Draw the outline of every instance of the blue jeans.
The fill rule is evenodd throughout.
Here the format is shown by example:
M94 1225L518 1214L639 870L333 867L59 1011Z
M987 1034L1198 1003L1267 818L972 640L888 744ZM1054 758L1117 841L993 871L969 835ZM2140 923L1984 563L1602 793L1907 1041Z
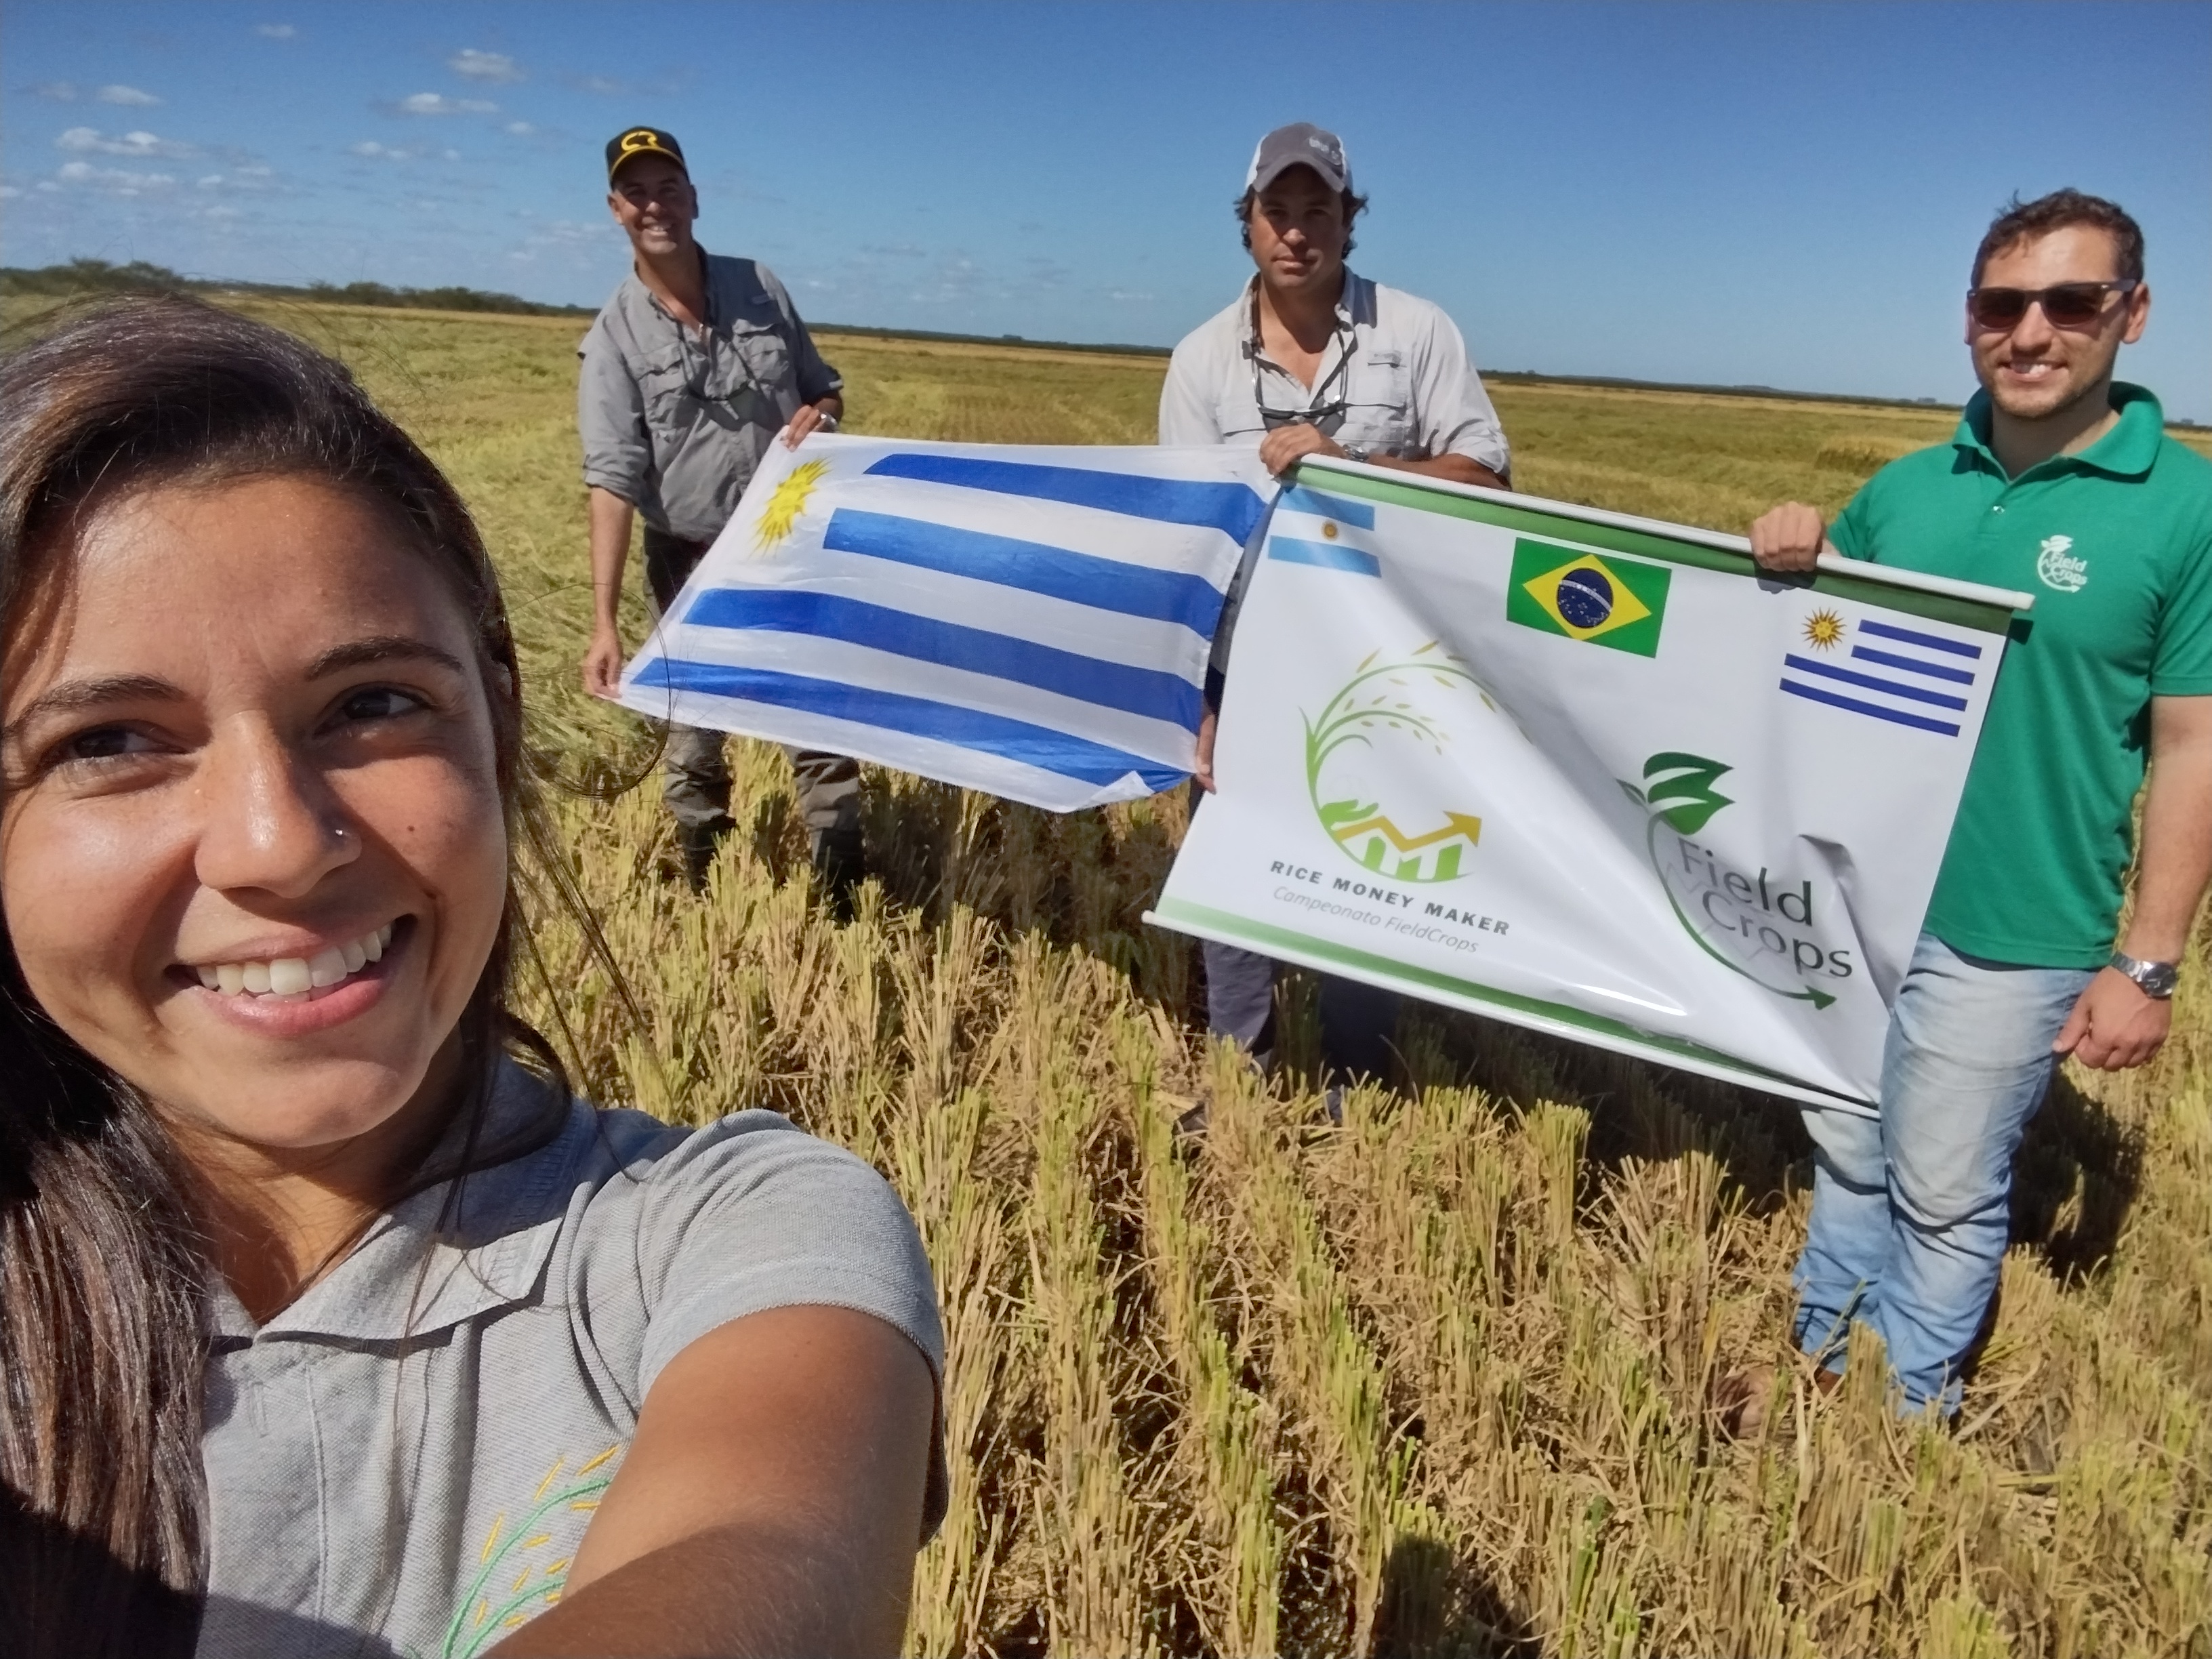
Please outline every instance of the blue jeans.
M2048 1087L2055 1063L2050 1046L2095 970L2007 966L1968 959L1923 933L1896 999L1885 1045L1879 1121L1814 1107L1802 1115L1816 1148L1814 1200L1805 1247L1792 1277L1800 1297L1795 1328L1798 1346L1839 1370L1850 1322L1862 1321L1880 1334L1910 1411L1936 1400L1947 1414L1958 1407L1960 1364L1977 1334L1996 1286L2008 1237L2011 1160Z
M1318 1009L1322 1063L1330 1080L1342 1085L1361 1076L1385 1081L1389 1077L1395 1032L1402 1001L1401 994L1333 975L1319 975ZM1210 1036L1233 1038L1264 1072L1271 1066L1275 1037L1274 985L1281 963L1262 954L1209 939L1202 941Z

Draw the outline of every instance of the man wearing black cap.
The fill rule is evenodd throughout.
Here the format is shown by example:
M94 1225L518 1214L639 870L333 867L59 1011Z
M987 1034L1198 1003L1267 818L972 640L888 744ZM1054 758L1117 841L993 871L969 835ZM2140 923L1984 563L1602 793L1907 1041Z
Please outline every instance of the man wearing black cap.
M780 431L792 447L814 430L835 430L842 409L840 377L821 357L782 284L755 260L706 253L692 236L698 201L677 139L659 129L631 127L608 143L609 207L633 246L634 268L596 319L580 348L579 420L589 495L594 627L581 669L586 690L606 697L616 692L625 654L617 614L634 514L644 516L643 549L648 588L656 616L672 602L693 568L733 513L760 459ZM672 725L667 740L664 796L677 821L687 877L701 888L718 842L730 830L730 781L720 732ZM818 873L841 908L861 872L856 763L844 757L793 750L800 803Z
M1254 446L1272 472L1286 473L1304 455L1324 454L1480 486L1506 487L1510 455L1497 416L1455 325L1435 304L1358 276L1346 268L1353 216L1362 210L1340 138L1304 122L1273 131L1257 146L1236 210L1257 271L1235 302L1185 337L1175 349L1161 398L1160 444ZM1320 1000L1323 1064L1336 1079L1386 1075L1399 998L1355 981L1324 976ZM1204 945L1210 1027L1266 1063L1273 1047L1273 962L1256 953L1210 941ZM1220 623L1199 741L1198 784L1211 792L1214 714L1237 595Z

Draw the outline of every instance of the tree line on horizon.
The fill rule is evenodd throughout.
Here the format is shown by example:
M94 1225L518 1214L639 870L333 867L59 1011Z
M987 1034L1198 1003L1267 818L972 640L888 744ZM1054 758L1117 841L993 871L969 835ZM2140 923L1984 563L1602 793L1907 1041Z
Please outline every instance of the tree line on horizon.
M366 280L341 284L319 281L302 285L191 278L169 268L139 259L119 264L100 258L82 258L37 268L0 267L0 295L72 295L88 293L183 292L199 294L248 294L258 296L391 307L551 316L592 316L595 307L532 302L514 295L451 284L428 288L398 287Z

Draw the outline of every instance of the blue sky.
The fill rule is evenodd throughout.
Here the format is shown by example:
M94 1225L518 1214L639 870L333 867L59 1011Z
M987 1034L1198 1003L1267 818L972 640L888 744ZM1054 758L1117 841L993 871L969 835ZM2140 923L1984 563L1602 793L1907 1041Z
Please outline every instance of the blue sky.
M626 250L605 213L600 147L623 125L652 121L683 139L703 198L702 241L769 262L817 320L1166 344L1230 301L1249 268L1227 211L1259 133L1299 118L1336 127L1374 210L1358 228L1358 269L1445 305L1486 367L1959 399L1972 387L1957 316L1973 242L2002 200L2071 183L2119 199L2146 224L2155 305L2148 337L2122 361L2177 416L2212 422L2212 3L1841 3L962 5L289 3L161 4L9 0L0 21L0 263L145 258L202 276L494 287L543 300L597 304L621 276Z

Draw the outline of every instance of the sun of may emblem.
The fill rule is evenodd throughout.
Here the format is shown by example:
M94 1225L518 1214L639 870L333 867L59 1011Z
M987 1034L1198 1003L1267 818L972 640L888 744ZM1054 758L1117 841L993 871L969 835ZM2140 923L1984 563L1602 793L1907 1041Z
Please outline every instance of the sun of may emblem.
M1840 644L1844 635L1846 625L1843 618L1834 611L1823 608L1807 617L1802 625L1802 635L1807 643L1823 651L1830 650Z
M805 508L810 495L829 471L828 462L814 459L798 465L777 484L756 525L754 544L757 552L766 554L788 537Z

